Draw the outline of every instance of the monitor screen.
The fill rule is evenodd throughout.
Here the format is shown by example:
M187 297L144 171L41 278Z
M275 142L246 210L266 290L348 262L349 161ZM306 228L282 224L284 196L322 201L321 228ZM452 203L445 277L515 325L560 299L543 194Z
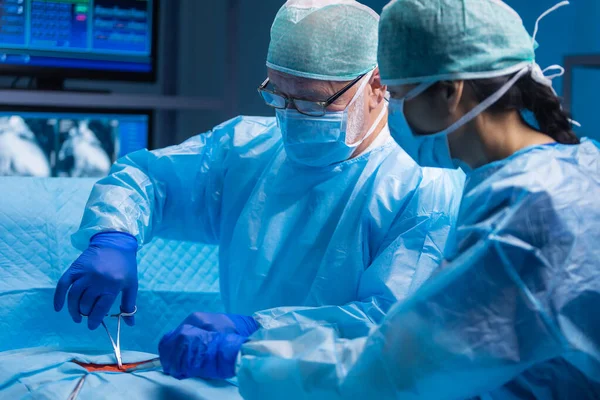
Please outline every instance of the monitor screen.
M45 69L59 68L69 76L69 71L80 70L135 74L150 74L154 72L153 36L155 29L155 23L153 3L159 0L0 0L0 70L13 69L18 72L18 67Z
M101 177L107 175L113 162L117 159L131 152L148 147L152 113L128 114L117 113L36 111L0 111L0 176L71 177Z

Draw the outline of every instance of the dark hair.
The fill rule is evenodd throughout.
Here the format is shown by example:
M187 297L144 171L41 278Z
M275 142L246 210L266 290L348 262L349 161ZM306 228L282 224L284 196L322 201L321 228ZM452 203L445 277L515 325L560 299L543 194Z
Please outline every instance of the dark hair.
M560 101L551 88L537 82L527 73L517 81L504 96L489 108L489 112L499 112L511 110L519 111L526 109L532 112L539 125L540 131L548 135L557 142L565 144L576 144L580 143L579 139L572 130L569 115L562 107ZM486 79L481 79L465 81L473 90L477 98L481 102L495 93L515 75Z

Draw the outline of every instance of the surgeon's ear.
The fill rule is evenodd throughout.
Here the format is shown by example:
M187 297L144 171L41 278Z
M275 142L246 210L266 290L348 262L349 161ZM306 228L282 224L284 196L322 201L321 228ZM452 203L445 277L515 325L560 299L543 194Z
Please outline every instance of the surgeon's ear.
M440 84L440 93L447 108L449 114L454 114L457 110L463 98L464 81L441 81Z
M370 79L369 84L371 89L369 94L368 103L369 109L372 110L378 108L385 99L385 95L388 87L382 84L380 74L378 66L374 71Z

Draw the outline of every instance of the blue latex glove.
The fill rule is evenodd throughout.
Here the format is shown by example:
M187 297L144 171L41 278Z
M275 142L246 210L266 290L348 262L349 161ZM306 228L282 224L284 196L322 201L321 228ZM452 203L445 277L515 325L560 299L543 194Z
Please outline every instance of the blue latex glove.
M190 315L184 320L182 324L188 324L207 331L225 333L234 333L246 337L250 336L259 329L259 325L253 317L234 314L197 312Z
M241 347L249 338L233 333L210 332L183 322L178 328L166 334L159 343L159 353L162 366L165 373L177 379L184 379L192 377L197 377L207 379L226 379L235 376L235 362Z
M59 281L54 295L54 308L58 313L63 307L68 290L68 309L74 322L78 323L82 322L82 315L88 316L88 327L92 330L96 329L110 310L117 297L121 292L121 312L134 312L138 288L137 263L136 256L138 245L136 239L129 234L118 232L106 232L95 235L90 241L90 245L62 276ZM130 326L134 325L134 317L124 317L124 321Z

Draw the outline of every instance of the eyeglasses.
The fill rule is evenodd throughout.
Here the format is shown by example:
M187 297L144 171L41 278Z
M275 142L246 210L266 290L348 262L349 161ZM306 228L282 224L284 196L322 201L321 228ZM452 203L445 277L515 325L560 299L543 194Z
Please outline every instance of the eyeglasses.
M363 78L367 74L361 74L342 89L324 101L317 101L317 102L292 98L280 93L275 93L274 91L266 89L266 88L270 81L269 77L258 87L258 91L267 105L276 109L285 109L292 105L299 112L304 115L317 117L324 116L326 112L326 108L333 103L353 86Z

